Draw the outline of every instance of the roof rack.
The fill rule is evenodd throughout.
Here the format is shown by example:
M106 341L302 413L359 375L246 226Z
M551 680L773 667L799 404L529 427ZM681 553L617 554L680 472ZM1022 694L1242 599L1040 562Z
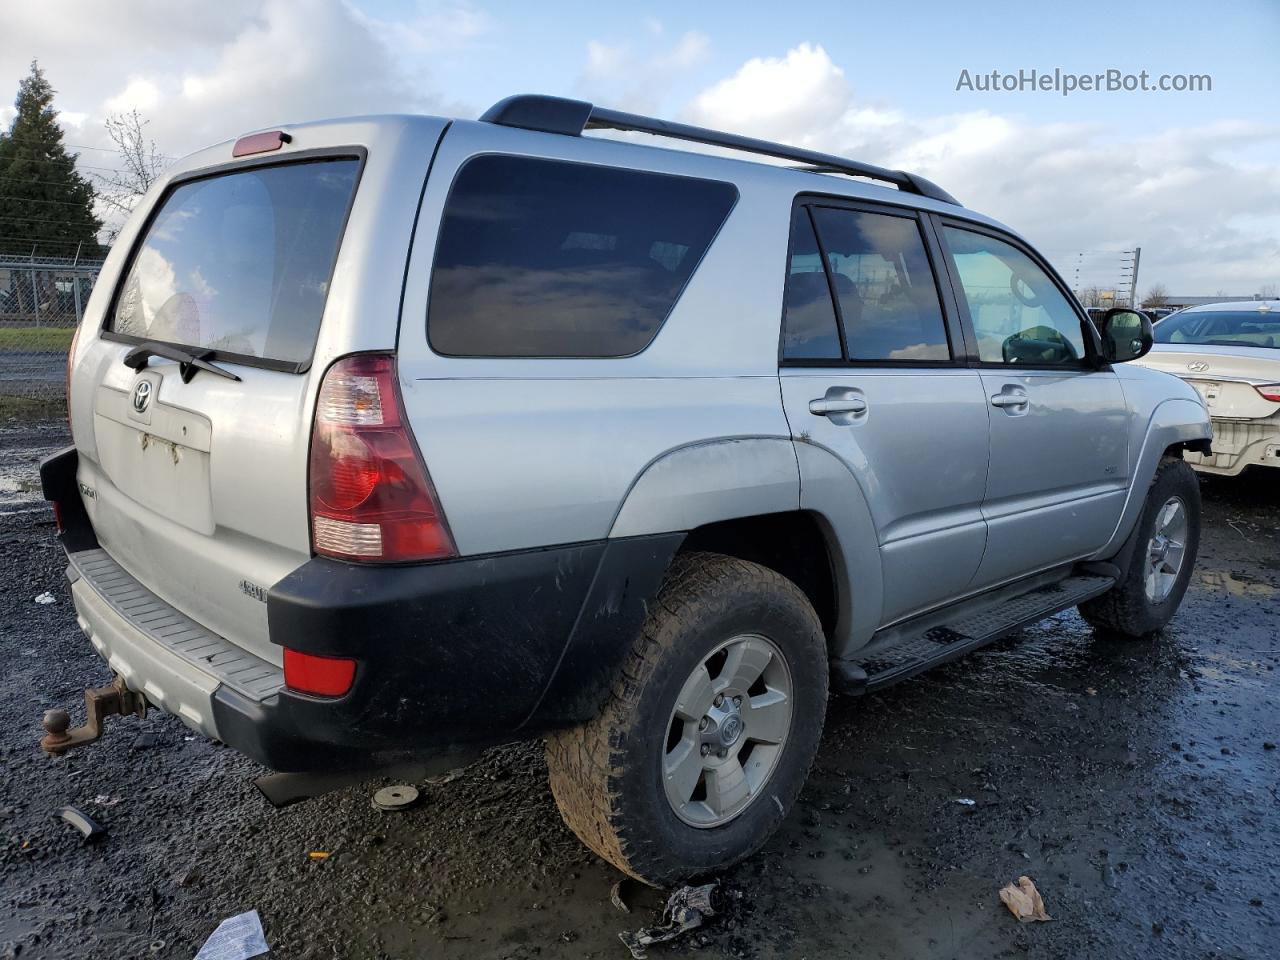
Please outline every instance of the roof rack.
M584 101L541 95L526 94L508 97L493 105L480 117L480 121L532 130L576 136L588 129L611 129L641 132L805 163L813 172L836 173L867 178L892 184L902 191L957 205L958 201L941 187L918 175L773 142L721 132L705 128L599 107Z

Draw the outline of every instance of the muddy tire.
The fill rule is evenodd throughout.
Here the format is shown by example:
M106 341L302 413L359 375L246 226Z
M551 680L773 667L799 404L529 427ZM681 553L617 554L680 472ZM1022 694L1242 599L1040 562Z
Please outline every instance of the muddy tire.
M655 886L666 886L728 867L758 850L785 818L806 780L820 740L829 692L826 647L819 619L802 591L791 581L764 566L717 554L691 553L677 557L599 716L584 725L552 736L547 744L550 785L565 822L589 848L633 877Z
M1137 534L1137 544L1125 574L1110 591L1079 606L1083 618L1094 627L1133 637L1147 636L1165 627L1178 609L1192 574L1197 554L1200 534L1201 506L1199 483L1192 468L1181 459L1169 457L1162 460L1147 495Z

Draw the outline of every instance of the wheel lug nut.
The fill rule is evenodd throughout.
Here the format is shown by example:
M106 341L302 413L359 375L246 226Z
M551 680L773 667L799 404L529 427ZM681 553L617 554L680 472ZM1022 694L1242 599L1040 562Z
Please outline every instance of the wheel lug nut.
M702 744L700 750L701 755L704 757L708 756L710 752L710 746L707 744Z
M699 720L699 731L705 731L708 727L710 722L708 717L704 716Z
M733 703L735 707L740 707L743 701L743 697L739 695L733 697Z
M723 694L717 694L714 700L714 706L718 708L722 706L724 702L724 698Z

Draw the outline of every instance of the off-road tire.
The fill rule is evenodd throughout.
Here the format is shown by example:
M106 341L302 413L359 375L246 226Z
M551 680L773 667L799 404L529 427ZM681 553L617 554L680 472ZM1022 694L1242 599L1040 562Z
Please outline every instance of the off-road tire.
M728 867L757 851L786 817L807 777L821 737L828 696L827 650L819 618L803 592L790 580L763 566L719 554L691 553L677 556L600 714L588 723L549 737L546 748L551 788L565 822L588 847L626 873L650 885L666 886ZM679 819L666 796L661 773L661 760L673 708L681 687L698 663L723 642L741 633L767 636L785 657L792 678L793 714L783 750L761 792L736 818L718 827L697 828Z
M1136 542L1128 567L1119 581L1108 592L1079 605L1079 613L1088 623L1097 628L1135 638L1149 636L1167 625L1176 612L1186 591L1195 564L1200 536L1201 502L1198 479L1190 466L1180 458L1166 457L1161 462L1149 488L1137 531ZM1178 576L1168 596L1157 604L1148 597L1145 588L1146 552L1159 511L1168 500L1174 496L1182 498L1188 517L1186 550Z

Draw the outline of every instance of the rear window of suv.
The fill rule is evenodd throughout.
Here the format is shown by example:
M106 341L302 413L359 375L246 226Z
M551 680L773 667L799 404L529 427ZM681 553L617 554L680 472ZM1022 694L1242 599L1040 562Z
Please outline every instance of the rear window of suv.
M433 349L443 355L485 357L624 357L640 352L653 340L734 204L738 191L727 183L561 161L488 154L469 161L458 174L446 203L431 281L427 336Z
M359 174L359 159L340 158L246 169L182 183L169 190L135 251L110 319L109 332L130 339L162 342L214 351L216 355L293 369L305 368L311 358L344 225Z

